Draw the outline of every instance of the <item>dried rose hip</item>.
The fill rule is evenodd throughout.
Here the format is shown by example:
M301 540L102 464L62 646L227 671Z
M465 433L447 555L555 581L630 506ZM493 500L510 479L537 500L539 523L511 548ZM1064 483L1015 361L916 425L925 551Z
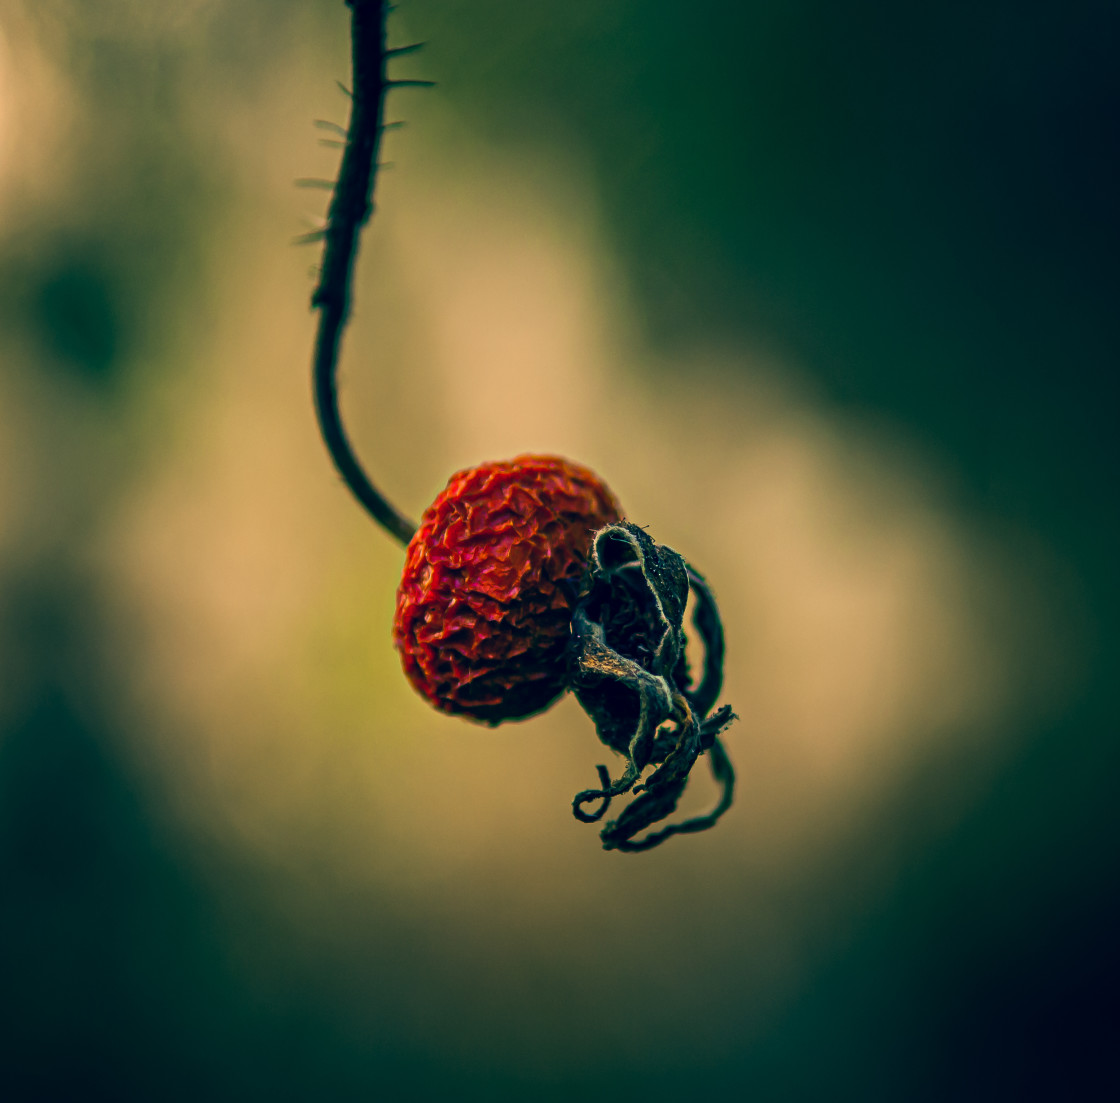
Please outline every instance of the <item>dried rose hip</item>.
M493 724L538 713L569 687L592 720L602 743L626 762L617 779L600 763L597 787L575 794L572 813L584 824L602 821L615 798L630 794L626 808L599 831L607 850L638 851L654 848L673 835L697 833L713 826L733 802L735 775L719 736L735 718L729 706L715 707L723 679L724 635L715 599L703 576L672 549L657 543L642 527L623 521L612 493L590 470L559 457L528 455L459 472L427 511L419 529L374 486L354 452L342 423L336 377L340 341L349 313L354 260L361 231L372 211L385 96L393 88L430 82L387 79L387 61L416 47L386 48L388 4L350 0L353 69L352 111L326 226L300 240L325 240L319 280L311 301L320 314L312 365L315 408L324 442L343 481L370 517L408 549L393 627L406 675L420 693L442 711ZM721 795L709 813L664 823L676 810L694 765L705 754ZM694 633L703 648L702 663L689 662L684 621L689 605Z
M524 455L509 461L485 464L457 473L424 514L419 529L409 542L394 623L394 635L406 675L416 689L438 709L493 724L529 716L549 706L566 688L566 657L574 597L585 568L593 532L622 517L618 503L603 482L589 469L559 457Z

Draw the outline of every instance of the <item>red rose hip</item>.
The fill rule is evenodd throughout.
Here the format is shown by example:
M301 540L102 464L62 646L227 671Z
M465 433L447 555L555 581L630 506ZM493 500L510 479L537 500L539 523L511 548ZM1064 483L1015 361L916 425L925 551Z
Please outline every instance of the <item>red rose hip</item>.
M457 473L425 513L408 547L396 608L394 635L406 675L416 689L438 709L492 724L525 717L548 707L565 689L565 657L574 593L586 564L592 533L622 516L617 502L603 482L590 470L559 457L524 455L509 461L485 464Z

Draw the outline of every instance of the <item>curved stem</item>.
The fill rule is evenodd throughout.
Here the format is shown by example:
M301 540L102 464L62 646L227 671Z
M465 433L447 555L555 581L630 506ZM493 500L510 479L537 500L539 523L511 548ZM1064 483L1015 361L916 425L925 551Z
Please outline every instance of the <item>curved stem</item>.
M386 23L389 7L385 0L346 0L351 12L353 90L344 154L330 204L320 278L310 304L320 312L313 359L313 383L315 406L320 430L333 462L351 492L378 523L403 544L409 543L416 526L399 512L373 485L354 453L342 423L337 394L337 363L342 334L350 313L350 288L361 229L372 213L385 96L392 83L386 78Z

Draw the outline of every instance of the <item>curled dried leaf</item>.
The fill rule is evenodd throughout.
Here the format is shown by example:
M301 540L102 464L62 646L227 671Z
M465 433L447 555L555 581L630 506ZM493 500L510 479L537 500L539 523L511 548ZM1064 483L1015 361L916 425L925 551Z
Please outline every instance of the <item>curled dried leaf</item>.
M600 788L584 790L573 799L573 814L584 823L603 819L613 798L632 791L636 796L617 819L608 822L601 832L604 849L645 850L674 834L696 832L712 826L732 803L735 772L718 737L736 716L727 705L710 714L722 684L723 635L717 607L704 579L681 556L631 523L619 522L600 528L592 539L588 564L572 614L569 682L578 700L592 719L602 742L627 760L623 774L612 782L607 767L599 766ZM640 838L634 837L674 813L694 764L707 752L714 777L721 788L721 798L711 813L660 828ZM692 686L683 621L690 589L695 597L693 624L706 647L700 684ZM595 812L584 812L584 805L600 801Z

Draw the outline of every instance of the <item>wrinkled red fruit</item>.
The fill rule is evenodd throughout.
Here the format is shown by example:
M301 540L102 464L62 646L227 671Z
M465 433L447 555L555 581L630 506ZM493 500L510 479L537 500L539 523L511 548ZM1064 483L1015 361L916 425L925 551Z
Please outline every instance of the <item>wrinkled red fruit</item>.
M408 545L404 573L398 594L394 633L406 675L417 690L438 709L493 724L530 715L547 707L564 689L564 655L568 639L572 600L585 566L592 532L621 518L620 508L608 488L588 469L558 457L525 455L510 461L487 464L457 473L424 515L419 529Z

